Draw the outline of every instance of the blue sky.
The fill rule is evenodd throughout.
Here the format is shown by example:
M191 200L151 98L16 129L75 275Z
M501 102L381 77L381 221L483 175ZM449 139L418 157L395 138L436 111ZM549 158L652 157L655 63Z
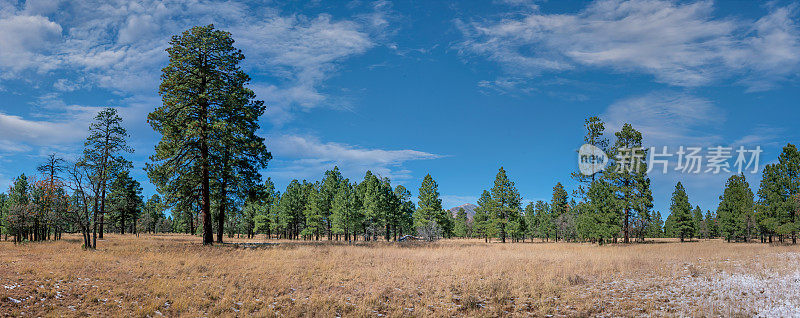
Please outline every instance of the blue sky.
M260 130L275 158L262 174L273 178L281 189L292 179L319 179L323 172L337 164L350 179L359 179L369 169L415 191L426 172L438 181L446 208L474 201L484 188L488 190L499 167L504 166L526 200L549 199L556 181L574 189L569 173L577 170L576 151L582 143L584 118L598 114L609 124L609 135L627 121L644 133L646 146L762 146L761 165L775 161L782 145L798 142L800 47L800 8L796 2L704 1L486 1L477 4L460 1L380 1L263 3L179 0L162 3L157 1L0 1L0 188L5 189L19 173L34 174L36 165L50 152L73 160L80 151L90 119L100 106L119 107L131 136L133 176L143 183L147 196L155 192L142 169L159 137L145 123L146 114L160 104L157 89L169 37L195 25L212 23L231 32L247 58L243 65L253 79L251 86L268 107ZM675 181L684 182L692 203L714 210L728 174L685 174L674 171L666 174L651 173L656 209L666 215ZM759 185L760 173L746 175L754 190Z

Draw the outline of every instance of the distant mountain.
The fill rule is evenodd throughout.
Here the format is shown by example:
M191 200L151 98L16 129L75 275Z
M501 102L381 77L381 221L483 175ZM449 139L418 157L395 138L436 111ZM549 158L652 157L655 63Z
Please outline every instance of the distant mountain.
M449 209L449 210L454 217L455 217L458 212L460 208L463 208L467 214L469 220L470 219L471 220L475 214L476 209L479 208L475 205L470 203L468 203Z

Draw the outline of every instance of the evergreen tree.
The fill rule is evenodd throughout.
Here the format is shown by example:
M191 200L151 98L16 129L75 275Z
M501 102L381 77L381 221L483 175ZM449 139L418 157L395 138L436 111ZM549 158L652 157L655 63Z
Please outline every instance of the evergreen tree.
M325 172L325 176L320 187L320 196L317 201L318 207L324 221L325 228L325 232L327 235L329 240L332 239L331 222L332 207L335 195L339 191L340 185L344 180L344 178L339 170L338 166L335 166L333 170L329 170Z
M304 215L306 204L306 182L301 183L295 179L290 182L285 191L280 198L277 208L278 212L278 222L277 226L278 230L282 232L284 238L295 239L299 237L302 227L305 222Z
M672 216L674 216L674 229L675 233L680 239L682 243L685 238L691 238L694 231L694 222L691 215L691 206L688 200L688 197L682 184L678 182L672 195L670 210Z
M664 228L664 236L670 238L675 238L679 236L677 233L675 223L675 216L672 214L670 214L665 221Z
M520 217L521 205L521 197L513 182L509 180L502 166L496 176L493 187L490 192L493 203L492 206L494 210L490 215L503 243L505 243L508 232L508 226L510 222L518 222ZM520 227L514 224L516 230Z
M411 199L411 192L401 185L397 185L394 190L394 195L398 202L397 211L395 212L398 218L396 228L396 236L410 233L414 233L413 219L413 215L416 209L414 202Z
M141 196L142 189L139 182L131 178L127 170L121 170L111 184L111 192L109 198L111 203L112 217L119 229L121 234L125 234L126 229L129 227L135 231L136 227L136 222L140 216L143 203L143 199Z
M568 195L563 186L559 181L553 189L550 207L552 222L556 225L555 230L555 240L566 239L566 232L568 229L569 220L570 216L569 211L570 207L568 203Z
M360 197L356 191L357 184L350 184L348 179L344 179L340 184L338 190L335 195L332 207L331 224L333 233L338 235L340 234L344 235L344 239L348 242L356 238L356 234L359 229L364 218Z
M307 199L304 210L305 222L305 228L301 231L300 235L306 237L313 237L317 240L319 240L320 235L324 230L324 221L322 208L324 197L320 193L320 183L313 183L307 194Z
M395 222L394 216L398 203L395 199L393 191L387 178L379 178L367 170L364 180L359 185L358 189L361 196L365 217L365 228L368 233L368 237L375 239L382 231L386 240L390 240L390 225Z
M605 152L608 152L609 140L603 137L605 130L605 124L598 116L593 116L586 119L584 126L586 129L586 133L584 137L584 143L594 146ZM571 177L579 183L578 188L575 192L575 195L585 200L589 185L597 179L597 173L590 175L585 175L579 171L571 173Z
M278 217L276 208L280 197L280 192L276 190L271 178L267 178L263 184L253 190L243 210L245 218L244 220L248 234L251 237L257 234L266 234L266 238L271 238L273 232L277 227L277 221Z
M7 223L8 211L8 203L9 205L8 195L5 193L0 193L0 235L4 237L7 241L7 236L10 230Z
M722 196L720 196L720 203L717 210L718 223L720 236L725 237L728 242L739 237L745 241L749 240L754 223L754 196L744 175L732 175L726 182L726 187Z
M495 233L495 228L492 222L491 214L494 209L494 203L492 200L491 195L488 190L484 190L481 195L478 201L478 206L473 217L473 227L476 235L485 239L485 242L489 242L490 238L494 237Z
M615 133L617 139L609 154L613 159L609 167L604 172L603 177L608 181L615 192L621 211L622 228L625 243L629 243L633 224L638 220L640 225L646 225L649 218L649 211L652 207L652 193L650 189L650 181L647 175L647 166L645 158L647 158L647 151L642 148L642 134L626 123L619 132Z
M424 178L419 189L418 204L414 217L414 223L416 230L424 232L431 232L430 235L443 230L446 221L440 198L439 199L438 185L434 179L428 173Z
M162 201L160 196L158 194L154 194L147 201L144 206L143 225L145 226L146 230L152 233L156 233L158 231L157 226L160 222L166 218L165 213L165 207Z
M467 214L463 208L459 208L457 212L455 217L454 236L459 237L468 237L469 231L469 226Z
M258 129L255 120L263 111L263 104L251 101L254 94L243 86L250 80L238 65L244 57L240 50L236 49L230 33L214 29L213 25L194 27L173 37L167 50L170 59L168 65L162 69L162 81L159 92L162 98L162 105L148 115L148 121L152 128L162 136L146 169L150 178L160 191L179 201L193 200L186 193L200 192L200 209L203 219L203 244L213 244L211 212L211 178L229 173L229 166L214 166L215 160L225 164L229 162L226 158L235 158L242 154L234 143L242 140L246 141L243 152L250 151L252 147L262 148L250 133Z
M556 236L557 227L552 216L551 208L549 203L540 200L536 202L535 207L536 222L538 225L538 231L541 236L540 236L544 241L548 241Z
M784 237L790 237L795 245L798 228L798 204L796 198L800 193L800 152L792 143L784 147L777 163L765 166L758 194L757 219L762 238L766 235L772 242L772 236L777 234L782 242Z
M602 179L598 179L591 183L587 191L587 203L585 203L585 211L578 216L578 230L582 237L602 244L616 237L621 228L619 213L620 201L617 200L614 190L610 183Z
M704 225L706 229L706 238L708 239L717 237L719 234L718 230L716 216L711 212L713 211L709 210L705 213Z
M90 125L89 134L85 142L83 165L89 167L93 173L92 179L96 189L96 195L93 210L94 211L93 248L96 248L96 241L98 234L97 226L99 225L99 239L103 238L105 220L107 187L113 176L121 170L128 169L132 166L130 162L124 159L120 154L124 152L132 153L133 149L127 146L126 140L129 136L126 130L122 125L122 119L114 108L105 108L98 113Z
M226 79L225 86L219 89L225 95L221 106L217 110L214 119L219 124L212 127L209 155L212 165L211 173L213 180L214 196L217 201L217 242L222 243L227 209L235 204L234 201L246 198L248 191L257 185L260 181L261 177L259 169L266 167L267 163L272 157L266 148L263 138L256 134L260 126L258 120L265 110L263 101L255 100L255 93L245 86L250 82L250 77L239 69L235 61L231 59L228 71L232 77ZM244 59L243 55L239 52L237 58Z
M781 219L784 201L784 195L781 188L781 179L780 166L777 164L769 164L764 167L758 192L758 201L754 218L762 238L767 237L771 244L773 236L779 234L781 225Z
M693 225L694 229L693 232L695 237L699 239L702 235L703 229L703 213L699 206L696 206L692 212Z
M654 238L659 238L664 236L663 230L664 223L662 220L661 212L657 211L654 214L653 220L648 230L648 236Z

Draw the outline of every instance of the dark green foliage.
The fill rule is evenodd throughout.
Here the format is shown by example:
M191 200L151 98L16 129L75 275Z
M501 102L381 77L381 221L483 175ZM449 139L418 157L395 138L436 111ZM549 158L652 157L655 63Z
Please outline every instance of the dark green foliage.
M438 185L434 179L428 173L424 178L419 189L418 204L414 217L414 227L419 231L434 237L436 233L445 234L448 226L447 212L443 210L438 190Z
M723 194L720 198L720 203L717 210L717 214L719 230L720 235L728 241L739 239L747 241L752 233L755 221L754 208L754 196L744 175L732 175L728 180Z
M520 238L519 235L524 231L524 227L520 225L521 219L521 197L513 182L507 177L505 170L501 167L498 172L494 181L494 185L490 191L492 203L492 211L489 215L492 220L497 232L500 236L502 242L505 243L507 235L511 232L512 236L515 240Z
M650 181L647 175L647 167L646 160L619 160L618 157L632 158L638 156L642 158L647 158L647 151L642 148L642 134L629 124L624 124L620 132L615 133L616 139L613 149L609 153L610 157L615 158L604 172L603 177L611 186L620 205L620 215L624 242L628 243L634 226L638 227L640 238L649 222L649 212L652 207L652 193L650 189Z
M487 243L496 233L493 223L493 219L491 215L494 208L494 203L488 190L484 190L478 200L478 206L473 217L473 228L476 237L482 237Z
M693 234L696 238L700 238L702 237L703 223L704 219L703 217L703 213L699 206L696 206L692 211L692 217L693 225L694 231L693 229Z
M694 231L694 222L691 215L691 206L688 200L688 197L682 184L678 182L672 195L670 211L674 219L673 228L674 233L682 242L687 238L691 238Z
M128 170L123 170L117 174L111 185L109 198L111 217L113 223L121 234L125 234L126 231L136 233L136 226L144 204L141 195L142 189L140 183L130 177Z
M225 208L228 204L228 192L230 184L244 186L257 182L257 171L270 157L263 144L263 139L254 135L258 127L257 119L264 111L263 103L253 100L255 96L245 85L250 79L240 68L238 63L245 58L240 50L236 49L230 33L215 29L213 25L194 27L172 38L168 51L170 59L168 65L162 69L162 82L159 89L163 104L148 115L148 122L154 130L163 135L146 169L151 180L167 197L170 204L191 205L196 191L200 193L199 207L203 218L203 244L212 244L213 238L211 215L212 178L215 179L215 196L218 202L220 220L224 220ZM223 222L219 222L220 235Z
M459 237L469 237L471 233L470 228L470 223L468 219L466 211L460 207L455 217L454 236Z

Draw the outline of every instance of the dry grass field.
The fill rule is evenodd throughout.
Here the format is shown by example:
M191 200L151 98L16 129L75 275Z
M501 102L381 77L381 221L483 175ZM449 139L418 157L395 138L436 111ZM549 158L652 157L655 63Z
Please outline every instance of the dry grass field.
M800 314L800 248L795 246L773 246L758 244L731 244L715 241L680 243L665 241L647 244L597 246L590 244L544 243L487 244L477 240L447 240L429 244L363 243L351 246L331 243L283 242L274 247L247 249L227 246L201 247L199 238L180 235L136 236L108 235L106 240L98 242L99 251L82 251L77 236L62 241L23 244L0 243L0 314L11 316L309 316L608 316L783 316Z

